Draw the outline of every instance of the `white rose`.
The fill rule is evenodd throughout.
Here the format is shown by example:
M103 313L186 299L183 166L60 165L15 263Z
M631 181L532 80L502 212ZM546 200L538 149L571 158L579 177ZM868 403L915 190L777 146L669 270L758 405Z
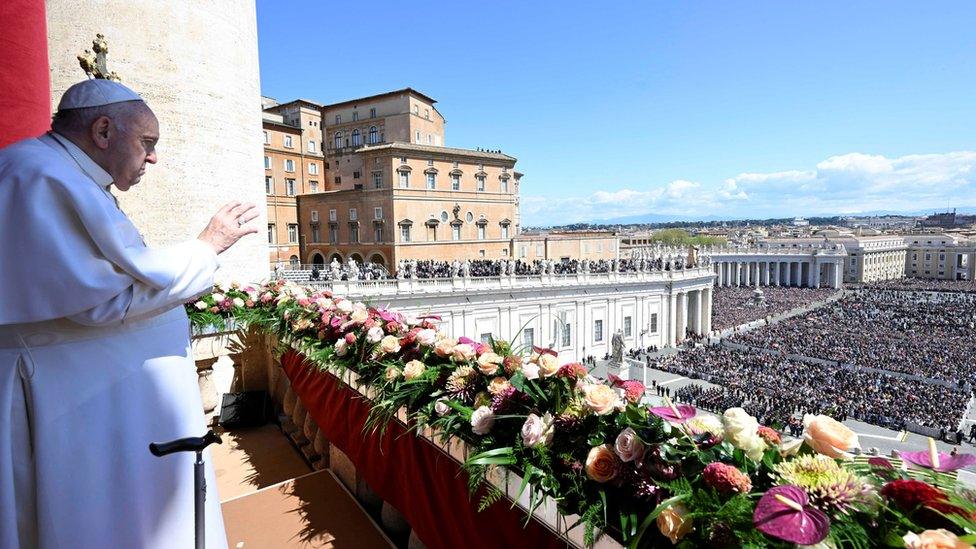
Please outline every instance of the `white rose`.
M436 401L434 407L435 411L439 416L443 416L447 414L451 411L451 407L447 403L445 399L441 398Z
M522 367L522 372L524 376L527 380L534 380L539 378L540 369L538 365L534 363L524 363Z
M340 357L345 356L348 351L348 346L345 339L340 339L334 344L335 354Z
M434 345L437 336L437 332L432 329L424 329L416 333L416 341L421 345L429 347Z
M244 300L238 297L237 297L233 299L233 305L236 307L242 308L246 305L245 304Z
M521 434L523 442L526 447L545 446L550 444L554 435L553 417L549 412L540 417L535 414L529 414L521 430Z
M493 427L495 420L495 416L489 407L485 406L481 406L472 413L471 421L472 431L476 434L483 435L488 433Z
M621 431L616 439L614 447L615 452L620 459L624 462L639 461L643 456L645 451L645 447L633 429L628 427Z
M540 373L544 377L549 377L556 374L558 372L559 368L557 357L550 354L542 354L537 361Z
M349 301L344 299L340 299L335 302L336 307L340 312L344 314L350 314L353 310L353 304Z
M426 365L422 362L418 360L411 360L405 365L403 373L406 380L412 380L418 378L426 369Z
M761 459L766 446L765 441L758 435L758 421L741 408L732 408L727 410L723 416L723 423L725 427L726 438L737 448L743 450L750 459L757 461Z
M321 309L326 310L332 310L334 307L334 302L330 299L323 297L319 297L315 302Z
M687 421L685 425L690 429L693 434L700 435L707 432L713 435L718 439L724 438L724 427L721 420L717 417L712 415L701 414Z
M384 332L382 327L378 326L374 326L368 330L366 338L369 343L377 343L382 340L384 336Z
M204 310L208 308L208 306L204 301L200 300L201 301L197 301L194 305L196 309L200 310Z
M389 354L394 353L399 351L400 349L399 339L395 336L391 335L386 335L380 342L380 350L385 354Z
M219 303L220 302L224 301L227 297L222 293L214 293L212 296L215 301Z

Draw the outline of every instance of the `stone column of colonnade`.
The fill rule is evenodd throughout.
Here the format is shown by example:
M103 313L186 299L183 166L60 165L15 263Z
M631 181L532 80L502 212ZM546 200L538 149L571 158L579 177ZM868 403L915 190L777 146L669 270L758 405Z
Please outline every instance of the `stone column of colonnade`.
M678 301L678 294L673 291L669 297L668 331L668 335L667 344L673 347L676 346L677 340L677 323Z
M703 295L701 311L702 320L701 333L708 334L712 331L711 317L712 305L712 288L707 288L703 290L702 289Z
M691 320L691 325L690 327L694 334L698 335L702 335L702 318L703 314L702 307L702 296L703 290L695 290L690 292L689 307L689 312Z
M679 342L683 340L687 331L688 321L687 315L688 309L688 296L686 292L678 292L677 314L676 317L677 322L676 339Z

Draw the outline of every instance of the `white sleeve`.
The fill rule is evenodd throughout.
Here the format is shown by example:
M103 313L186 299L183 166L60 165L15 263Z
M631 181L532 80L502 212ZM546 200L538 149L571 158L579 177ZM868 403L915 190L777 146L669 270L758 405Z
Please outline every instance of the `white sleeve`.
M82 325L96 326L109 325L155 315L187 302L212 289L214 274L219 265L217 255L209 245L197 239L193 239L170 248L173 259L183 263L169 287L157 289L137 280L127 289L108 301L67 318Z

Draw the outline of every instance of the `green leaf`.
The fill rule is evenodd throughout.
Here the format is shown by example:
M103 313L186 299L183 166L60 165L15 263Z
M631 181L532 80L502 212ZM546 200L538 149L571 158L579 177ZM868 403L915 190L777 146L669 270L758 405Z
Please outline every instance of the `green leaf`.
M470 457L465 462L464 467L468 467L480 465L510 465L515 463L515 458L512 447L504 447L486 451Z
M512 504L511 508L514 508L530 481L529 479L535 471L534 467L530 464L526 464L524 474L518 492L514 498Z

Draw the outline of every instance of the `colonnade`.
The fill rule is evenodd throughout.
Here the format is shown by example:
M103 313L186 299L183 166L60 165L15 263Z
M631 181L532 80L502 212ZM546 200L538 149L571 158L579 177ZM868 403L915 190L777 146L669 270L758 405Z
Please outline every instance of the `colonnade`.
M666 344L673 346L687 338L689 334L698 335L705 335L711 332L712 287L696 289L673 289L669 297L669 320Z
M819 261L788 259L762 259L722 260L713 258L713 268L717 277L715 284L719 286L778 286L818 288L822 286L840 288L843 280L843 260Z

